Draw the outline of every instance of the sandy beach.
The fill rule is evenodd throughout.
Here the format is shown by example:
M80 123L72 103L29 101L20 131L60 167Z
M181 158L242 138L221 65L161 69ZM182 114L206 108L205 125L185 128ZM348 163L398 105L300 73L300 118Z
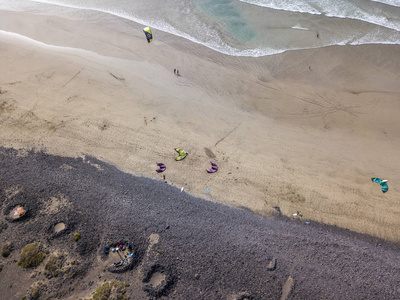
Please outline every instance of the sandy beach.
M75 158L55 156L39 152L0 148L0 184L1 210L0 237L2 242L0 265L0 289L3 299L65 299L69 300L126 299L140 300L169 299L257 300L272 299L288 300L293 299L399 299L400 293L398 283L400 276L399 246L367 235L357 234L351 231L310 221L289 219L276 212L273 216L260 216L246 209L239 209L194 197L160 181L131 175L93 157ZM23 250L36 245L37 252L30 251L31 266L23 267ZM118 282L120 287L107 292L105 285ZM15 208L26 211L21 217L15 218ZM115 253L115 248L123 244L129 249ZM126 256L127 262L115 267ZM133 254L133 259L127 257L128 252ZM42 262L36 257L41 253Z
M271 214L277 206L286 217L298 211L306 218L394 241L400 240L399 200L399 105L400 47L395 45L340 46L284 53L279 55L256 58L224 56L193 43L156 31L153 43L147 44L140 25L127 22L124 31L116 30L115 20L105 14L102 25L87 19L85 25L58 17L1 11L0 55L1 115L1 146L40 149L52 154L75 157L85 154L94 156L133 174L161 180L161 176L155 172L157 161L167 164L166 181L195 196L239 207L246 207L260 214ZM389 193L383 194L377 184L371 182L371 176L389 180ZM175 162L175 146L184 149L190 153L183 162ZM210 159L219 165L219 172L211 175L204 171L210 167ZM4 31L16 32L30 38L8 34ZM172 71L179 68L179 77ZM48 28L38 32L35 28Z
M23 223L10 223L2 233L2 244L13 238L15 258L24 245L34 241L28 230L51 252L62 247L70 253L68 259L83 262L76 272L85 282L80 286L73 279L67 287L64 280L47 283L55 298L83 299L95 291L92 281L116 278L104 272L98 249L124 237L134 242L139 257L134 267L142 276L159 272L166 274L166 289L159 294L153 289L142 290L143 282L130 282L141 291L132 298L196 299L254 299L302 299L312 291L313 299L354 299L399 298L395 280L398 276L398 252L383 242L400 242L400 155L400 101L400 45L339 46L290 52L260 58L227 56L169 34L155 31L153 43L147 44L141 25L104 15L102 23L89 16L84 22L40 14L0 11L0 144L2 153L1 192L4 223L13 205L24 204L33 212ZM43 275L18 270L14 275L26 279L19 292L9 286L8 297L21 298L29 286ZM371 177L388 179L389 190L385 195ZM79 230L84 238L74 246L69 245L71 234ZM190 154L182 161L175 161L177 146ZM8 259L0 276L16 270ZM210 160L218 164L219 172L209 175ZM35 194L41 204L25 200L25 193ZM168 167L162 175L156 172L158 161ZM68 208L63 212L51 209L54 205ZM132 223L130 227L118 223L119 218ZM61 227L62 235L54 235L52 229ZM116 279L123 281L133 277L125 274ZM298 211L302 218L291 218ZM26 153L29 148L40 154ZM179 69L180 76L174 75L174 69ZM51 237L41 236L43 230ZM9 148L20 149L16 154ZM146 257L151 252L154 259Z

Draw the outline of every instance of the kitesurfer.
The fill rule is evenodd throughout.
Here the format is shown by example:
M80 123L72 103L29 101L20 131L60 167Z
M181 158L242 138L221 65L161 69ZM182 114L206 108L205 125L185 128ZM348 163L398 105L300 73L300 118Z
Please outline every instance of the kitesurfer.
M149 27L147 27L143 29L143 31L145 35L148 42L149 43L151 42L153 38L151 30Z

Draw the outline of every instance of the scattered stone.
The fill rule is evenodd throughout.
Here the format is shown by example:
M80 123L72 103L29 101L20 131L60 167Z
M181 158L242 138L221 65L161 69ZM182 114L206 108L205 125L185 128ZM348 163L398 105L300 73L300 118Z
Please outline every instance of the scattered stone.
M274 271L276 269L277 263L277 259L275 258L270 258L269 260L268 258L268 263L267 270L270 271Z
M293 217L297 218L296 217L302 218L301 217L303 216L298 210L297 212L293 214Z
M169 292L176 282L177 276L172 275L172 271L168 270L164 267L158 264L153 264L146 274L143 279L143 283L147 283L143 289L151 296L155 297L168 296Z
M60 222L56 224L55 224L54 228L54 232L57 233L58 233L65 229L66 227L65 223L61 222Z
M125 236L134 241L135 257L143 268L124 274L121 278L132 278L138 274L142 280L153 264L164 267L153 270L147 282L130 281L140 300L145 293L152 299L227 299L228 294L246 290L247 295L241 295L242 299L279 299L290 272L294 270L296 274L296 286L286 298L306 299L310 295L317 295L322 299L329 299L333 288L335 298L345 299L349 287L340 285L347 280L351 286L352 295L358 298L368 298L378 290L382 298L399 299L400 290L396 289L400 273L396 259L398 251L394 251L383 241L359 235L334 227L318 224L319 231L301 222L292 222L287 218L265 218L246 211L207 202L180 192L179 188L166 186L159 180L152 181L120 172L117 168L96 161L104 170L101 175L86 164L80 165L78 159L52 156L44 153L32 153L25 157L6 156L13 151L3 148L0 152L0 197L3 204L3 214L7 207L14 208L20 204L38 217L28 219L23 223L8 223L8 228L1 233L2 240L12 243L13 249L21 249L24 245L33 241L43 242L52 252L60 248L79 259L79 263L64 265L65 273L51 279L48 289L40 288L42 299L73 299L94 290L104 282L101 276L84 293L80 284L94 278L84 277L85 272L93 276L91 267L98 266L101 274L102 267L97 259L104 254L104 246ZM69 196L71 206L52 214L44 214L49 199L61 191ZM149 242L147 238L152 231L160 234L160 243L150 251L152 257L148 261L144 259ZM5 197L5 190L17 185L26 195L26 199ZM54 225L62 221L67 225L69 234L54 239ZM12 252L2 275L19 267L12 263L19 253ZM335 257L345 253L345 259L334 260L337 267L334 271L326 261L327 257ZM70 239L79 227L82 237L77 243ZM274 255L279 255L280 263L274 272L268 272L274 265ZM64 163L75 166L73 170L66 172L58 167ZM16 291L6 289L11 282L4 280L5 291L11 293ZM156 255L159 248L165 249L164 255ZM85 251L78 252L80 244L85 244ZM170 224L169 231L162 231L166 224ZM44 277L37 275L38 279L48 282ZM367 276L374 269L374 277ZM31 196L38 192L40 197ZM31 273L22 272L28 277ZM76 292L71 285L78 287ZM357 267L356 274L352 265Z

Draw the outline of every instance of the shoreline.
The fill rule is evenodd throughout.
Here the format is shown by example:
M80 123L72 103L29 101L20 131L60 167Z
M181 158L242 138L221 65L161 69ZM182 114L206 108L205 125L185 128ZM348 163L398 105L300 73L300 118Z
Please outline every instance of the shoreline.
M1 40L0 47L1 61L5 68L0 71L1 101L1 146L44 149L52 154L76 157L82 153L94 156L133 174L161 180L155 172L157 162L161 161L167 164L166 178L169 183L199 197L239 207L246 207L260 214L272 214L276 205L288 217L298 210L308 219L395 241L400 241L397 201L400 189L395 187L400 180L396 175L400 162L396 155L400 146L396 133L399 128L397 99L400 89L397 84L400 72L400 60L397 55L400 45L335 46L322 49L300 50L262 58L228 57L182 39L162 33L148 46L138 24L131 24L122 31L115 31L117 25L103 26L91 23L82 27L82 32L77 34L81 23L56 17L31 15L24 13L7 13L7 26L17 26L23 20L28 24L52 24L51 29L40 33L30 31L34 26L19 29L46 41L63 42L89 49L94 47L99 56L84 52L52 51L19 41ZM378 187L370 181L371 176L389 178L389 193L381 194ZM175 146L190 152L183 162L175 162ZM210 175L205 172L210 160L216 160L220 167L218 173ZM177 66L182 76L177 78L172 72Z
M161 22L153 22L161 18L153 11L152 16L149 20L142 14L135 16L135 12L121 13L127 8L129 12L132 7L126 7L122 4L119 9L115 10L102 7L81 7L67 4L33 3L26 2L17 4L17 8L4 8L10 10L14 9L35 14L56 15L60 17L81 22L94 22L101 18L104 23L114 23L114 20L129 27L133 23L141 24L141 28L149 26L156 32L160 31L168 35L173 35L186 40L227 55L238 56L259 57L278 54L291 50L296 51L338 45L369 45L374 44L395 45L400 43L399 37L395 28L387 23L382 25L370 20L349 17L330 15L325 21L319 20L307 20L304 28L300 26L301 19L282 26L283 32L278 29L275 36L285 35L285 30L294 31L283 39L287 40L296 40L296 46L284 42L285 46L272 47L272 44L280 44L279 39L274 41L274 36L259 35L256 40L264 40L264 44L241 46L239 42L234 46L230 45L229 40L218 44L202 37L219 33L213 32L213 28L209 28L210 32L206 29L205 34L195 35L186 34L177 24L169 26ZM258 24L263 28L277 28L273 25L281 18L273 13L284 13L283 18L290 17L286 14L306 13L304 11L293 12L272 9L267 15L270 20L269 24ZM242 2L238 5L246 5L238 10L244 10L245 19L249 20L253 27L258 27L251 16L259 15L259 10L264 8ZM222 40L226 29L219 28ZM348 36L342 31L344 27L347 31ZM318 18L325 13L312 16ZM196 11L191 15L196 19ZM359 36L360 31L364 33Z

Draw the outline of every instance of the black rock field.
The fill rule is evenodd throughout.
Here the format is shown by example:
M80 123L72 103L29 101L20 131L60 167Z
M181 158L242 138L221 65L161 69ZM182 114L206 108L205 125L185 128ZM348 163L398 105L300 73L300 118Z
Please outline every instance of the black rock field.
M0 256L0 299L7 299L75 299L90 299L104 282L115 280L123 282L126 287L123 296L132 299L362 299L400 299L400 258L399 245L365 235L299 218L293 219L282 216L277 206L275 216L260 216L248 210L228 206L193 197L184 191L163 182L125 173L115 167L90 156L72 158L49 155L41 151L0 148L0 192L1 206L0 246L9 245L11 254ZM23 268L19 263L24 246L37 242L40 249L46 256L38 266ZM115 266L117 254L105 252L122 244L129 246L134 257L122 266ZM49 261L54 253L59 253L63 258L57 268L50 268ZM18 206L24 210L23 215L12 216Z

